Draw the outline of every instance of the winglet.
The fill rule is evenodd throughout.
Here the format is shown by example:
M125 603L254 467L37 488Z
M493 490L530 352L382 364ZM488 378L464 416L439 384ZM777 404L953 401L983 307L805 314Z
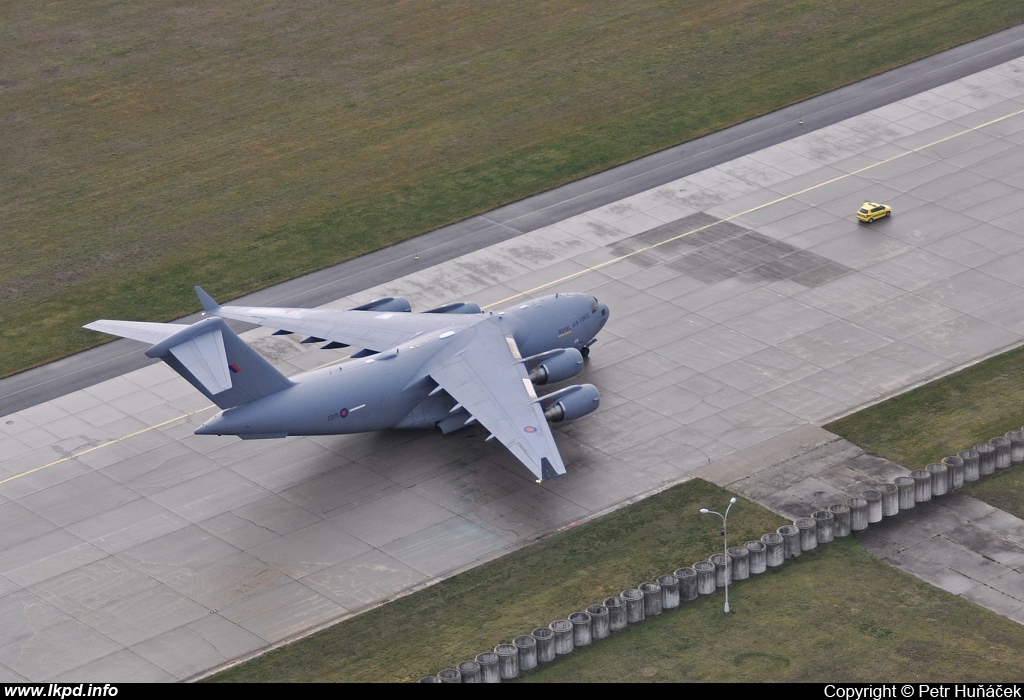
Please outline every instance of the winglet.
M541 465L542 479L537 481L552 479L562 475L556 471L547 457L543 457L541 460Z
M206 313L210 315L216 315L220 310L220 305L207 293L199 286L195 286L194 290L197 294L203 306Z

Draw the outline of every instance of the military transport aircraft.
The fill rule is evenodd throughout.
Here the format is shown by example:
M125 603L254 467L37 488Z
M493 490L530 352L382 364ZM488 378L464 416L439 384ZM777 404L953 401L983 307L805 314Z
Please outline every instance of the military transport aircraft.
M548 424L582 417L598 408L599 394L592 384L571 385L538 398L533 386L562 382L582 372L584 358L609 317L608 307L589 294L563 293L532 300L502 311L482 312L478 304L461 302L415 314L405 297L389 297L347 310L220 306L199 287L195 287L208 317L192 325L103 320L87 324L87 328L152 344L146 355L166 362L222 410L198 429L196 434L233 435L246 439L354 433L393 428L439 427L445 434L477 422L510 450L540 481L566 473ZM347 361L287 378L230 330L224 317L277 329L276 334L300 333L308 336L302 343L325 343L324 348L359 347Z

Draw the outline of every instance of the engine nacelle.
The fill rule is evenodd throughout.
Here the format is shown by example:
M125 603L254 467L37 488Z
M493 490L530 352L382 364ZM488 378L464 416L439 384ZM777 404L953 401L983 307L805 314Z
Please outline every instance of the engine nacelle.
M544 414L549 422L554 423L580 418L596 410L599 405L600 397L597 389L592 383L568 387L543 398L542 403L545 407Z
M481 308L476 302L456 302L422 312L425 313L451 314L477 314L481 313Z
M564 381L577 375L582 371L584 366L583 357L579 350L572 348L555 349L523 360L529 369L529 376L532 382L537 385L542 385Z
M394 312L411 312L411 303L405 298L400 296L398 297L387 297L375 300L351 309L353 311L371 311Z

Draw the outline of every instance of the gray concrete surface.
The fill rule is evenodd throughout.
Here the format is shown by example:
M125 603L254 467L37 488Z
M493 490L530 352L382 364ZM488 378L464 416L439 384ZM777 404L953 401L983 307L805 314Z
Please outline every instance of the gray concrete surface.
M1021 144L1024 139L1024 61L1015 61L333 302L339 308L387 294L405 294L419 309L462 298L498 305L557 290L590 291L611 306L612 316L582 378L601 388L601 410L556 432L570 474L539 486L503 451L472 430L447 437L425 431L260 442L196 436L191 433L211 413L204 398L164 366L148 367L0 418L0 656L0 679L167 680L186 678L239 656L273 645L492 558L554 530L688 478L694 470L764 442L840 414L1019 343L1024 324L1024 200ZM261 330L246 336L288 374L343 358ZM864 227L852 215L865 198L893 204L894 217Z
M525 199L330 268L270 287L237 300L237 304L255 306L316 306L509 239L738 158L1003 63L1024 55L1024 24L954 48L777 111ZM153 363L128 342L119 340L0 381L0 414L19 411ZM186 320L198 321L198 313Z
M871 526L857 536L858 543L887 562L935 586L983 606L1016 622L1024 623L1024 521L965 494L956 492L938 497ZM865 454L860 448L821 428L807 424L692 472L697 476L739 493L792 520L860 495L866 490L910 474L909 470L880 458Z

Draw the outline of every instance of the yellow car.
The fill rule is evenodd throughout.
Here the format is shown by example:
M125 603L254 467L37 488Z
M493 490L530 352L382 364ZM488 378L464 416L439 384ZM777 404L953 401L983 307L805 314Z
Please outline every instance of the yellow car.
M887 205L870 202L865 202L857 213L857 218L862 222L869 223L877 219L891 216L892 212L891 208Z

